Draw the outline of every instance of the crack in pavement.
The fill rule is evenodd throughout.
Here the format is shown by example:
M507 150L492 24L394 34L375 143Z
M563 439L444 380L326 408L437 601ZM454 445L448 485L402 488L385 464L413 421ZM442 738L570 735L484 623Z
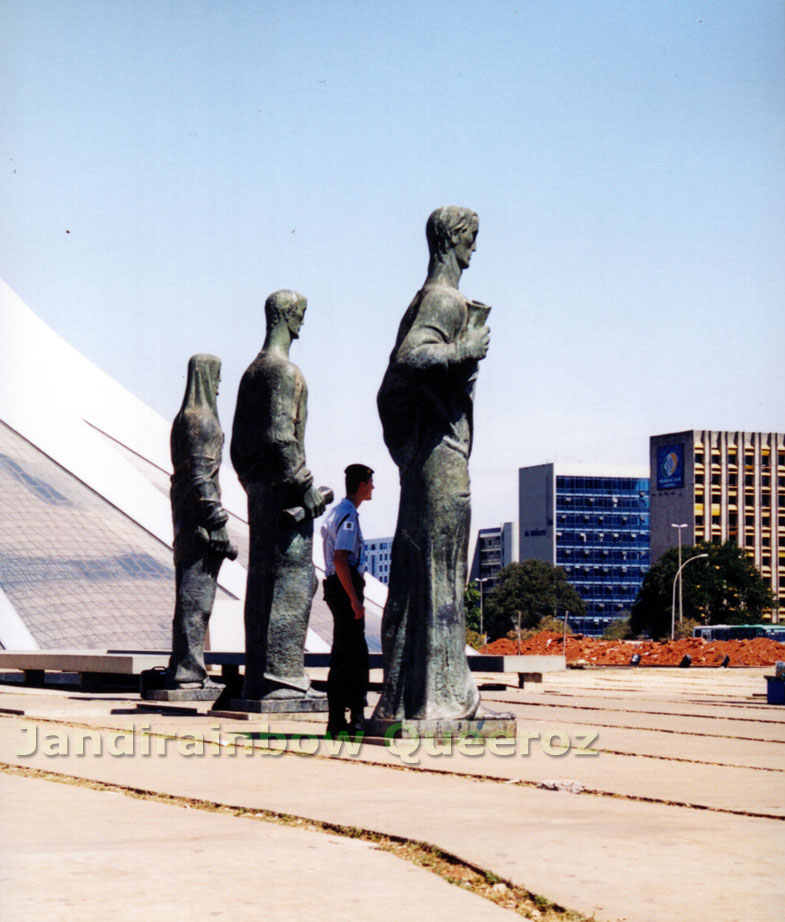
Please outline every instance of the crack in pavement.
M457 855L427 842L355 826L349 826L263 808L251 807L171 794L112 782L101 781L49 770L0 762L0 772L17 777L30 777L92 790L117 794L150 802L287 826L364 841L392 854L505 909L527 918L536 918L543 922L594 922L594 918L565 908Z
M284 747L279 755L334 761L352 765L386 769L394 771L413 772L464 779L477 783L502 784L543 790L541 781L513 778L482 773L460 772L447 769L378 762L365 762L335 754L308 753L290 750ZM576 797L586 795L613 799L655 804L672 807L779 821L785 821L785 815L730 808L650 796L610 791L594 788L585 787L575 793ZM110 732L120 732L117 727L112 727L44 718L28 717L27 719L81 729ZM189 738L158 731L138 731L141 737L159 738L167 740L177 740ZM248 740L247 735L238 730L238 735L245 737L242 741L235 740L231 745L247 749L272 747L254 746L254 742L262 742L262 735L256 740ZM205 738L204 745L229 745ZM0 762L0 768L13 764ZM282 734L271 734L278 741ZM719 767L736 767L719 764Z

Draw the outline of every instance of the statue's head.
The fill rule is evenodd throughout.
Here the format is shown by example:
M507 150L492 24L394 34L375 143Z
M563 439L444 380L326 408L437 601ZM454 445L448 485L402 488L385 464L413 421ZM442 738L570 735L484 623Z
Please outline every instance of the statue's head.
M287 325L292 339L297 339L303 322L308 300L303 295L291 290L280 290L270 294L265 303L265 311L267 330L272 330L283 323Z
M461 270L468 267L475 244L479 223L477 214L469 209L456 206L444 206L433 211L429 217L426 226L426 235L431 257L442 257L453 250Z
M221 362L219 358L210 354L196 354L189 359L186 389L182 409L188 408L193 409L208 407L215 409L216 399L219 389L220 380Z

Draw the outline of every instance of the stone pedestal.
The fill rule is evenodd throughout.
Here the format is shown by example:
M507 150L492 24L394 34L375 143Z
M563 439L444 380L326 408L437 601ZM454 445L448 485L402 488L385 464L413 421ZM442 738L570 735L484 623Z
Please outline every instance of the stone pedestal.
M232 698L224 710L231 711L259 713L303 713L328 712L328 704L326 695L311 692L306 696L291 698L268 698L256 699Z
M142 700L173 702L196 701L215 701L224 690L223 685L214 687L189 689L185 688L171 689L146 689L141 692Z
M424 720L410 719L372 719L366 722L365 738L401 739L432 739L437 742L466 738L481 739L504 737L516 738L516 719L494 718L453 720L449 719Z
M227 685L215 683L209 677L206 681L206 687L201 687L194 682L192 687L176 687L169 677L168 670L162 667L156 667L140 671L139 692L143 700L174 702L193 701L215 701L225 690Z

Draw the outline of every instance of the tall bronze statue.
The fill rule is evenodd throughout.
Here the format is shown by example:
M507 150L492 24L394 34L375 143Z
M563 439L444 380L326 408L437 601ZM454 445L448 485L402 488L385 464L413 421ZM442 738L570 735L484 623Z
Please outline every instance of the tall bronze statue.
M181 408L174 421L171 432L171 454L174 473L171 479L171 497L174 531L174 558L176 573L176 603L173 624L172 652L167 673L166 686L177 689L221 689L208 678L204 660L205 636L214 601L218 574L224 557L235 558L238 552L231 544L225 527L228 516L221 503L219 475L224 437L218 419L216 400L220 379L220 360L213 355L197 354L189 360L186 390Z
M478 216L466 208L442 207L431 213L425 228L430 254L427 278L404 315L377 399L385 442L400 471L401 493L397 526L393 544L388 598L383 617L382 636L385 680L375 719L461 720L481 716L480 697L465 657L464 589L466 584L470 505L468 462L472 444L474 382L489 345L489 330L485 323L489 308L469 300L457 289L462 272L469 266L478 230Z
M249 566L245 607L246 671L241 698L245 702L282 699L325 698L313 692L304 669L303 655L311 604L317 584L312 560L313 520L324 512L325 498L315 485L305 462L304 439L307 411L307 386L301 370L288 359L291 342L299 337L307 305L305 297L287 289L270 294L265 305L267 333L262 349L241 380L233 426L231 453L232 463L247 494L250 535ZM299 506L305 513L298 516L285 513Z

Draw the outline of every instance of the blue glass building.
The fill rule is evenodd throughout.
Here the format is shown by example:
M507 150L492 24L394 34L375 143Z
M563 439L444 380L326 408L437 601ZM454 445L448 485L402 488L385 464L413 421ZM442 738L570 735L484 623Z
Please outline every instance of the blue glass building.
M627 617L650 564L649 478L647 467L612 467L580 465L546 464L519 469L519 539L520 559L541 559L562 567L587 607L584 616L570 615L569 624L574 631L599 636L614 619Z

